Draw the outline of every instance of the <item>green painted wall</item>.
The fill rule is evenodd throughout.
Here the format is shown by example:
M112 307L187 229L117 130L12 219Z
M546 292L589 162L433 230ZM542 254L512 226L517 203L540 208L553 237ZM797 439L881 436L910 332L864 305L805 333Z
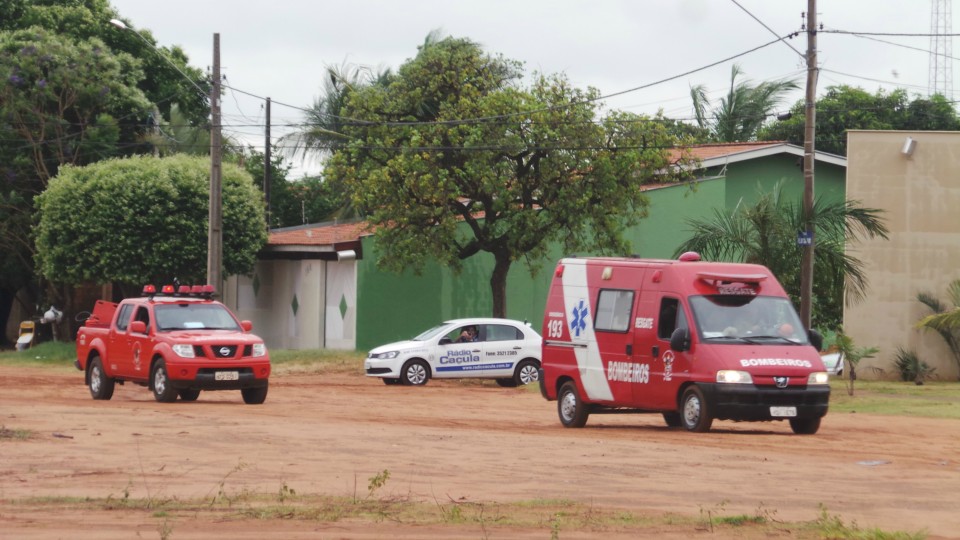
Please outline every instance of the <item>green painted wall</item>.
M357 261L357 350L366 350L393 341L407 339L444 320L461 317L488 316L493 312L489 281L494 259L488 253L481 253L465 261L463 270L459 275L440 265L428 265L420 277L408 272L396 274L376 269L378 251L372 238L363 238L363 259ZM800 202L803 190L803 176L795 155L782 154L733 164L727 167L725 177L697 182L693 189L687 185L663 187L649 190L650 208L648 217L626 234L634 253L646 258L670 258L678 245L688 237L685 220L709 218L717 207L735 208L737 204L749 203L756 200L758 183L767 190L782 178L787 180L786 194ZM528 321L539 331L547 292L556 260L566 255L556 246L544 261L538 273L532 278L524 262L514 263L509 274L507 292L507 317ZM845 168L822 163L816 165L816 195L843 200ZM708 171L703 177L708 178L719 173L719 169ZM592 253L578 253L584 257Z

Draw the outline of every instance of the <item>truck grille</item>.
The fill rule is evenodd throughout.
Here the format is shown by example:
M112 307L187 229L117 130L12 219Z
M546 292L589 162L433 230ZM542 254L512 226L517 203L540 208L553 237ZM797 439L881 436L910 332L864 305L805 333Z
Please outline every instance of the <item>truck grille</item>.
M234 358L237 353L238 345L211 345L210 349L213 358ZM199 358L204 358L209 357L202 346L196 345L195 344L194 349L195 356ZM248 345L243 348L244 356L250 356L252 352L252 346Z

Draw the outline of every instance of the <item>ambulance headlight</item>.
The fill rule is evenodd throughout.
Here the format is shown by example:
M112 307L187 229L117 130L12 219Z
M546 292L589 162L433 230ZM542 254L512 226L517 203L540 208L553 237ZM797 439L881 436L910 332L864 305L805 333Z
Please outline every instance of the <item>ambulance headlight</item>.
M391 359L395 358L399 355L399 351L387 351L389 352L377 353L372 353L368 356L372 359Z
M807 383L809 385L825 385L829 383L829 377L827 372L814 372L809 375Z
M744 371L724 370L717 371L716 383L739 384L753 384L752 376L749 373Z
M186 358L195 358L195 352L193 346L189 344L176 344L171 347L174 353L181 357Z

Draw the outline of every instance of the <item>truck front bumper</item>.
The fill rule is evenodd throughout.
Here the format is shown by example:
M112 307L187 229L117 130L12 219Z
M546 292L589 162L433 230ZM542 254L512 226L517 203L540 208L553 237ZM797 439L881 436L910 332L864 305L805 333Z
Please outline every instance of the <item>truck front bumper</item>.
M718 419L724 419L744 421L780 420L789 418L770 414L773 407L796 407L796 418L818 418L826 415L830 396L830 387L826 385L780 388L747 384L731 384L701 383L700 386L704 392L706 400L712 407L713 416Z

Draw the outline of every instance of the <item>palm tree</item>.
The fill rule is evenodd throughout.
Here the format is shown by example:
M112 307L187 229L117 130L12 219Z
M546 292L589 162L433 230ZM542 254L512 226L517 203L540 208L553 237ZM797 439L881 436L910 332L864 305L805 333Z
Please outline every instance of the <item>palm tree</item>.
M931 310L933 314L923 318L915 325L919 328L935 330L943 337L952 353L959 369L960 367L960 279L951 282L948 286L948 294L952 303L952 307L945 304L931 294L922 292L917 295L917 299Z
M763 264L771 270L797 304L800 296L800 269L801 251L796 245L797 231L803 230L802 203L784 200L782 183L778 183L770 193L762 193L753 205L738 206L732 213L717 209L710 220L687 220L692 236L677 249L676 255L686 251L698 251L705 259ZM856 201L827 202L820 198L815 201L813 223L816 237L814 286L816 294L815 326L834 328L840 324L844 295L848 303L859 301L866 292L867 278L861 261L845 252L845 243L866 237L886 239L888 230L879 216L882 210L859 207Z
M760 128L776 107L786 96L791 91L799 88L798 84L791 80L770 81L752 85L747 81L736 82L742 72L740 66L734 63L731 70L730 88L726 96L720 100L720 104L708 113L709 100L706 87L702 84L691 87L691 93L696 119L699 127L709 130L716 141L723 142L733 142L754 140Z

